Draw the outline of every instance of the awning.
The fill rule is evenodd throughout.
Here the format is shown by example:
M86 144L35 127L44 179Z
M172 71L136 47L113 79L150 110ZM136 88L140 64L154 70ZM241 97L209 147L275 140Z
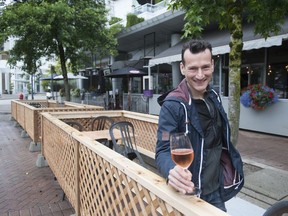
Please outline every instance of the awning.
M283 34L275 36L269 37L265 40L264 38L256 39L251 40L243 38L244 42L243 46L243 50L249 50L262 48L266 48L274 46L278 46L282 45L282 40L288 38L288 33L284 34ZM149 66L154 66L160 64L169 63L174 62L181 61L181 54L182 46L185 42L180 42L174 46L169 48L163 52L153 58L149 60ZM217 35L217 38L213 37L213 36L209 38L203 38L203 39L211 42L213 48L212 51L213 56L214 55L224 54L230 52L229 41L230 43L229 35L227 32L222 34L222 36Z

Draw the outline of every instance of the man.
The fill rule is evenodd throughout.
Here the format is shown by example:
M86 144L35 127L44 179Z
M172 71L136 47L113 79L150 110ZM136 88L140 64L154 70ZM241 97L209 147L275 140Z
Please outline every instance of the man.
M158 101L161 106L157 135L156 158L156 163L160 172L167 180L168 184L180 192L184 193L189 193L193 192L195 186L200 188L200 197L211 204L225 211L225 201L236 195L240 190L244 183L243 166L241 158L238 152L232 144L230 138L230 131L227 116L222 106L221 101L219 96L208 83L211 81L214 68L214 62L212 58L212 48L210 43L200 40L192 40L184 44L182 51L182 61L180 64L180 70L184 78L177 88L159 97ZM172 161L170 150L169 135L175 132L187 132L193 146L195 158L190 167L186 170L177 165ZM230 171L228 174L224 171ZM228 167L223 168L226 164Z

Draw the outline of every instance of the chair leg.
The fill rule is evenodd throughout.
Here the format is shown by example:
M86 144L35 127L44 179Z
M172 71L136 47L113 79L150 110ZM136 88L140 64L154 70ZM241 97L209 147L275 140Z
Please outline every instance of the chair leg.
M146 168L147 167L145 162L144 161L142 157L138 151L135 151L136 156L138 159L141 165Z
M110 149L113 149L113 142L111 140L107 142L110 142L108 144Z

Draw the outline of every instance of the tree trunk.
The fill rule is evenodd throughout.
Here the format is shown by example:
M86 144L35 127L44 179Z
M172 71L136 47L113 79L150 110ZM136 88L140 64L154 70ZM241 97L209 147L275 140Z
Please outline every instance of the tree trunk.
M240 110L240 87L241 65L241 56L243 44L243 37L242 18L241 13L234 13L231 18L230 34L231 40L230 44L229 65L229 94L228 113L229 121L231 129L231 140L234 146L236 146L238 139L239 124ZM234 11L238 9L233 8Z
M66 62L64 49L62 45L63 44L58 44L58 47L60 59L61 68L63 77L65 92L65 97L67 101L70 101L70 92L68 78L67 73Z

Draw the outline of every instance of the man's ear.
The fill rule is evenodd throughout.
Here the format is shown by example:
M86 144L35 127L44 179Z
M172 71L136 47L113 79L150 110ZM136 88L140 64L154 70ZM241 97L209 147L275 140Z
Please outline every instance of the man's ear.
M182 62L180 62L180 70L182 75L185 76L185 70L184 72L185 68Z

